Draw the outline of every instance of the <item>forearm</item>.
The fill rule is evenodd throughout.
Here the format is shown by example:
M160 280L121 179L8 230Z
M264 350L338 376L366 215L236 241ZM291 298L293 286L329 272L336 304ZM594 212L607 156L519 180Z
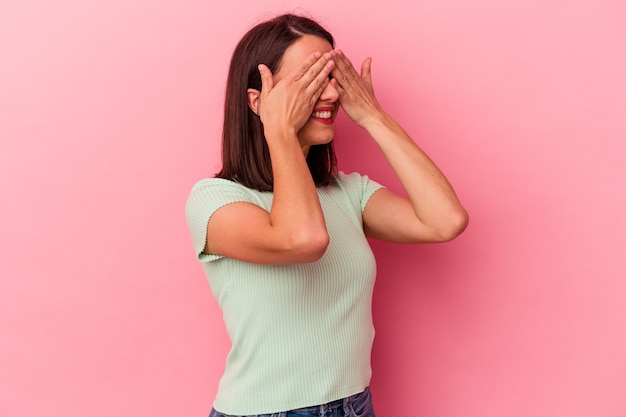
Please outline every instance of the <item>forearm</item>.
M324 217L317 193L316 187L310 173L305 157L295 134L282 132L279 138L275 137L268 141L270 152L274 181L274 196L269 218L272 229L276 232L278 237L283 240L286 250L302 251L310 254L315 259L315 252L321 257L328 243L328 236Z
M406 191L417 219L426 226L437 231L443 236L456 235L465 228L468 220L467 213L458 199L450 183L434 163L413 141L403 129L388 115L382 112L377 117L373 117L364 127L378 145Z

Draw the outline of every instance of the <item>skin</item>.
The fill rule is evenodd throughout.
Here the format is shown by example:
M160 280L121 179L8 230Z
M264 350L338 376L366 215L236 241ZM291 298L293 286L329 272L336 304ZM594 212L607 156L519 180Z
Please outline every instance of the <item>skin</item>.
M271 77L271 85L264 85L262 90L269 88L268 94L261 94L258 90L248 89L249 104L255 113L259 114L264 125L266 136L269 131L269 141L273 136L274 126L267 126L274 122L273 116L281 112L280 106L287 103L281 102L290 94L283 89L292 88L290 76L294 71L302 70L302 64L315 53L324 54L321 61L328 61L329 68L320 67L321 63L317 63L306 71L315 71L322 70L323 74L335 67L332 58L332 47L325 39L308 35L299 39L284 52L278 71ZM334 119L337 113L339 106L338 102L339 96L337 89L328 82L328 77L322 79L315 77L307 88L307 93L315 92L311 95L302 96L294 96L293 100L300 100L302 113L298 113L298 119L292 123L297 132L298 142L306 156L311 145L328 143L334 139ZM325 123L310 116L315 109L332 109L332 123ZM258 106L261 101L272 112L265 112ZM278 130L282 129L284 122L279 122ZM264 70L270 71L265 66ZM295 106L295 102L290 104Z
M430 159L383 109L375 98L371 75L371 57L364 60L360 74L341 50L334 50L326 40L306 34L285 50L279 70L273 75L265 65L259 65L262 82L262 90L247 90L249 107L261 118L271 158L274 178L274 200L269 212L253 204L241 202L230 204L216 211L209 222L206 252L218 254L248 262L278 264L313 262L324 254L329 241L323 214L305 158L311 145L329 143L334 137L334 119L340 106L355 123L365 129L381 150L407 192L408 199L385 189L378 190L370 199L363 213L364 231L368 237L403 243L440 242L451 240L467 227L468 216L445 177ZM331 120L312 117L315 109L332 110Z

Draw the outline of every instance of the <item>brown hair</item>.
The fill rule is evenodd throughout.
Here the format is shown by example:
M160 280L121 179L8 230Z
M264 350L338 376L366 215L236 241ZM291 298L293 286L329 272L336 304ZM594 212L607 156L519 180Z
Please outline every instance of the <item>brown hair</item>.
M273 191L273 176L269 151L260 119L248 106L247 89L252 88L260 91L262 84L257 64L264 63L274 74L278 69L284 52L291 44L304 35L314 35L324 39L334 46L334 40L331 34L314 21L308 18L291 14L286 14L259 24L246 33L235 49L231 61L226 89L222 142L222 169L215 176L236 181L248 187L262 191ZM336 176L336 159L332 140L329 144L311 146L307 155L307 163L316 186L328 185Z

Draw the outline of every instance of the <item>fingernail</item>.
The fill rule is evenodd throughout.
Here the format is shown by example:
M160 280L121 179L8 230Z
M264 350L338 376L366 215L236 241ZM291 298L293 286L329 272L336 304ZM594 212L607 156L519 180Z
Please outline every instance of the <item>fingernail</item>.
M315 52L314 55L315 58L318 59L321 57L321 53L317 52Z

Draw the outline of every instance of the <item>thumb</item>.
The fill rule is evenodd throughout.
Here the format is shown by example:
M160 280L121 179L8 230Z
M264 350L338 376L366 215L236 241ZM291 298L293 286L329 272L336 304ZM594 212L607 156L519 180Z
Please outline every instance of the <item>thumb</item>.
M258 69L260 74L262 85L262 90L266 95L273 87L273 77L271 71L267 66L263 64L259 64Z
M361 77L371 82L371 69L372 59L373 58L369 57L363 61L361 68Z

